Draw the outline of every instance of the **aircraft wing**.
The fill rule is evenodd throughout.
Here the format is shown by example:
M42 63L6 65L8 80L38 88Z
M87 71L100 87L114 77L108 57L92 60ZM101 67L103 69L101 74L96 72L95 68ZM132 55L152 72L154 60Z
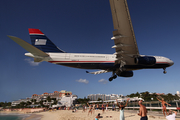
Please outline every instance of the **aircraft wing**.
M117 54L116 55L117 60L116 58L115 64L118 64L123 62L127 65L131 65L135 64L134 61L134 57L139 56L139 53L136 41L132 24L130 16L129 11L126 0L108 0L110 1L110 5L112 14L114 29L115 29L113 32L113 37L110 39L114 40L114 44L116 44L111 48L115 48L116 52L113 54Z

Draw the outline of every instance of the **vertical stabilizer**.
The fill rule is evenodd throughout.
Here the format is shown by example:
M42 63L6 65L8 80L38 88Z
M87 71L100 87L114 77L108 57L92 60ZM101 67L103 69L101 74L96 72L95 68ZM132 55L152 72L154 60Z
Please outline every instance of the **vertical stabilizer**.
M29 33L31 40L32 45L41 50L44 52L53 52L64 53L64 51L63 51L56 46L50 39L46 37L47 36L38 29L35 29L29 28Z

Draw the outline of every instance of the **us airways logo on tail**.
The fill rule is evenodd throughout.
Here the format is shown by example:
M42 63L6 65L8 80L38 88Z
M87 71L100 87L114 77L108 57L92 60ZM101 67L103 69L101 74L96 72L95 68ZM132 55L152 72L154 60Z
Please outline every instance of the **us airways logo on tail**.
M59 53L63 53L65 52L61 50L48 38L47 37L47 36L38 29L29 28L29 33L31 40L32 45L41 50L44 52L52 52Z
M35 39L35 45L46 45L47 40L45 39Z

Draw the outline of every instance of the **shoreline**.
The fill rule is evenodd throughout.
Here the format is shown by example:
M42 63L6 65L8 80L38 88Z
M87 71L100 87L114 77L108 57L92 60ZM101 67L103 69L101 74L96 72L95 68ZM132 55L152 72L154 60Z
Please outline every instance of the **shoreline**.
M12 115L16 116L20 116L18 117L22 118L22 120L41 120L41 119L43 115L39 115L35 113L26 113L18 111L0 111L0 115L3 116L3 115L8 116L12 116L10 115L14 116Z

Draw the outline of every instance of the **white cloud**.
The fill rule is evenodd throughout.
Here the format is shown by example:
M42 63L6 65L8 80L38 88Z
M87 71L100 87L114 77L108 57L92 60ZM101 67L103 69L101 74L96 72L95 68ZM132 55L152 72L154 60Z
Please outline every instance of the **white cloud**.
M108 82L108 80L103 79L99 79L101 80L97 81L103 84L107 84Z
M78 79L80 80L75 80L78 82L88 84L90 82L88 80L84 79Z
M30 64L32 66L37 66L41 63L39 62L35 62L30 58L26 58L28 59L23 59Z

